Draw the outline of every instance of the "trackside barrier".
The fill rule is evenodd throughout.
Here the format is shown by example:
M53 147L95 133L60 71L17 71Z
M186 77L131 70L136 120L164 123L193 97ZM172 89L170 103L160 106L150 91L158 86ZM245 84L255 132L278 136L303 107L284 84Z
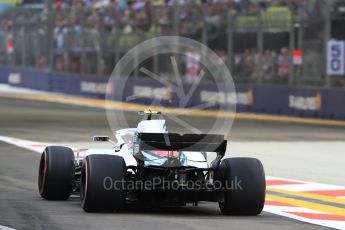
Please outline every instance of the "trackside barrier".
M345 90L327 89L311 89L283 86L239 84L236 86L237 90L237 94L225 94L218 91L216 85L204 84L200 84L186 107L191 107L209 102L213 102L216 106L234 104L237 98L237 111L242 112L259 113L314 118L319 118L345 120ZM4 67L0 67L0 83L8 83L13 86L21 87L45 91L61 93L92 98L105 98L106 86L109 77L105 76L91 76L50 72L39 70L19 68ZM131 78L125 83L123 83L123 93L118 94L115 100L144 104L149 104L157 97L161 99L161 105L175 107L179 107L179 99L175 93L167 87L159 83L148 78ZM139 98L128 100L134 95L140 95ZM187 91L190 85L184 85L185 91Z
M0 68L0 83L8 83L9 77L10 79L10 74L14 72L14 69L10 67L6 67L2 66Z

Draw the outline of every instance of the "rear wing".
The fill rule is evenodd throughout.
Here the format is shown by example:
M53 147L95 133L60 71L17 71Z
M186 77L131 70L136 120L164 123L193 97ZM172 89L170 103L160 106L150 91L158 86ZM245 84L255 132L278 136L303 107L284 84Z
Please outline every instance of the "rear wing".
M211 152L215 152L219 155L223 157L226 151L227 142L222 135L206 134L186 134L182 135L175 133L138 133L136 142L137 146L137 153L141 150L158 150L175 151L182 150L180 151Z

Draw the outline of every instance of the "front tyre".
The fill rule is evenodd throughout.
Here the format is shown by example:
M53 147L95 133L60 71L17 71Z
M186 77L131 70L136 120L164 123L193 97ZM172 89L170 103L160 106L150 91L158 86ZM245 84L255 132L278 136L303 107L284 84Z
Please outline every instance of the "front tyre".
M126 176L126 165L124 159L118 156L98 154L96 155L90 155L86 157L83 163L81 174L81 185L80 189L81 197L81 207L87 212L106 212L119 211L124 208L125 204L126 196L125 184L124 183Z
M258 159L252 158L230 158L222 160L220 167L220 172L226 187L224 191L224 200L218 203L222 214L229 215L257 215L261 213L263 209L265 200L266 186L265 175L263 165Z
M38 186L40 195L45 199L50 200L67 200L70 196L73 190L74 177L75 173L74 157L74 153L70 148L59 146L48 146L44 151L41 156L38 177Z

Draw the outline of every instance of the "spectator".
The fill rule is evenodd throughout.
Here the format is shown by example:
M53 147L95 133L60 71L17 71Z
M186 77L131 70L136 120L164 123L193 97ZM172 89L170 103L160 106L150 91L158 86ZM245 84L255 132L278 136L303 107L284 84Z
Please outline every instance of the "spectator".
M263 56L262 60L261 73L261 78L265 81L273 81L275 77L274 75L275 69L275 56L273 51L267 50L266 50Z
M40 58L38 59L36 67L40 69L46 68L46 60L44 56L40 56L42 57L38 57Z
M60 16L57 20L57 25L54 30L54 37L55 49L57 53L62 53L64 49L65 45L65 37L67 33L67 29L65 26L65 20L61 17Z
M286 47L282 48L278 57L278 80L281 81L285 82L288 80L290 73L291 55L290 57L289 51Z
M194 83L198 81L200 76L199 76L201 56L199 51L194 49L190 49L185 52L186 57L186 67L185 71L186 81L188 83Z
M45 28L50 19L49 15L56 15L53 32L54 42L53 58L56 62L52 64L56 69L79 72L96 73L104 73L107 69L110 73L111 68L122 54L141 40L160 34L165 35L175 35L177 31L180 35L196 39L202 40L204 24L206 24L207 41L224 41L225 30L228 12L250 14L256 12L260 9L265 10L272 6L288 6L295 11L302 8L302 13L305 17L318 18L324 15L325 6L329 4L330 0L165 0L55 0L52 6L55 14L50 14L47 6L45 14L40 15L41 19L35 21L28 17L28 21L39 26L28 29L31 44L35 53L27 54L35 56L35 62L30 65L44 66L51 58L43 59L47 54L41 50L50 45L40 42L49 37ZM277 56L274 51L265 51L261 60L256 50L250 49L245 50L244 54L235 54L235 71L244 81L255 80L260 77L267 81L275 79L286 80L290 73L290 55L288 50L284 47ZM21 26L17 23L16 27L11 27L5 17L1 19L2 34L0 30L0 52L7 59L9 64L17 64L21 62L21 56L22 48L16 45L20 43L22 38L18 36ZM193 82L200 68L200 53L190 50L187 52L188 62L186 69L187 80ZM316 58L316 54L309 54L306 60L310 66ZM220 45L216 44L215 49L225 49ZM218 52L220 56L224 56L222 52ZM180 10L176 15L175 9ZM16 38L19 42L13 42ZM173 25L177 20L178 24Z
M253 49L247 49L244 54L243 59L243 78L247 80L249 80L251 79L253 74L255 70L255 54Z

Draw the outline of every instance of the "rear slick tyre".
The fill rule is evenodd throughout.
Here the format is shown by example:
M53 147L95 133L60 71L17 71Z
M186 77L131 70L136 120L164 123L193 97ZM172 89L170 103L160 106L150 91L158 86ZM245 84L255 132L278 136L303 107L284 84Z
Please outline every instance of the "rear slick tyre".
M80 189L81 197L81 207L87 212L108 212L119 211L124 208L126 199L125 179L126 175L126 165L124 159L118 156L98 154L96 155L89 155L84 160L81 172L81 185Z
M258 159L252 158L229 158L222 161L220 167L220 172L226 187L224 191L224 200L219 203L220 209L223 215L259 215L263 209L265 201L266 185L264 169L262 163Z
M67 200L70 196L73 190L74 184L75 167L74 162L74 155L73 151L69 148L60 146L48 146L44 151L41 156L38 177L38 187L40 195L45 199L50 200Z

